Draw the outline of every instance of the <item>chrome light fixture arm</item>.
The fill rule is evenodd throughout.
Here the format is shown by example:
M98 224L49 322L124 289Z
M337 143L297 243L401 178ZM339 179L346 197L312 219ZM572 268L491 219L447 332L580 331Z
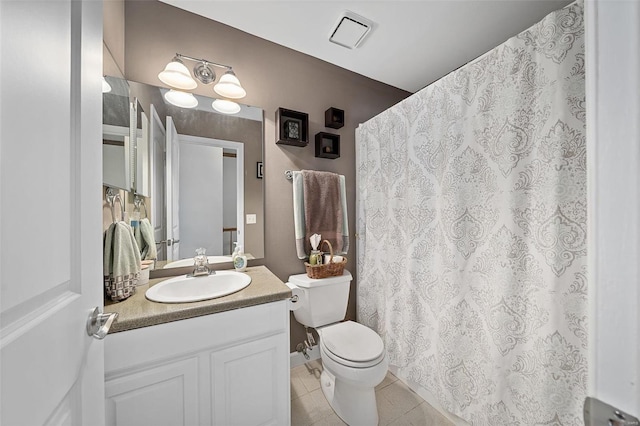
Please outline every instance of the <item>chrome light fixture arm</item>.
M194 76L197 80L206 85L213 83L217 77L215 72L210 66L214 66L226 69L226 73L233 72L230 66L210 61L206 59L200 59L176 53L175 59L180 61L187 60L197 62L193 69Z
M225 68L228 70L232 70L232 67L228 65L217 63L206 59L202 59L196 58L178 53L176 53L175 57L182 60L187 60L200 63L204 63L204 64L216 66L221 68Z

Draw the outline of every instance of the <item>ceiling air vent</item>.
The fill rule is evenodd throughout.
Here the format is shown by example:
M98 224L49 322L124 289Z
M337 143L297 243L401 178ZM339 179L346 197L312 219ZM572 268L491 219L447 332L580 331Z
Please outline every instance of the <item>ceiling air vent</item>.
M345 11L339 18L336 24L330 34L329 39L332 42L347 48L352 49L358 47L373 27L373 22L350 11Z

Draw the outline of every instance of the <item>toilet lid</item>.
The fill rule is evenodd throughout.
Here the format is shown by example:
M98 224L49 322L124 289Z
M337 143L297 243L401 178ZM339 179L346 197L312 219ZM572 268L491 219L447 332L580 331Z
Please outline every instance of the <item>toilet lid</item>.
M384 349L384 345L380 336L368 327L352 321L348 321L321 328L321 342L327 350L336 356L345 360L356 362L367 362L378 359L383 353Z

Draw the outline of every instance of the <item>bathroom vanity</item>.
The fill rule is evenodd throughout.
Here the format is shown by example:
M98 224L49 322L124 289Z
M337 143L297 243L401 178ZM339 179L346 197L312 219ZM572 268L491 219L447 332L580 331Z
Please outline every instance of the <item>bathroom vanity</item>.
M223 297L195 303L163 304L147 301L143 295L148 286L139 287L136 295L126 301L105 306L105 312L119 312L119 317L105 341L105 373L106 425L286 425L290 424L289 329L288 288L263 265L246 270L253 280L245 290ZM152 280L151 286L162 280Z

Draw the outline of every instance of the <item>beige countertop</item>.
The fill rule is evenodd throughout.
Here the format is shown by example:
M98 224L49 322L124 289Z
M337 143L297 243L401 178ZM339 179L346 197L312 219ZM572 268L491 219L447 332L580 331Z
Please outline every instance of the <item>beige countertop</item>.
M152 279L148 284L137 287L136 294L121 302L106 301L104 309L105 313L118 312L118 317L112 325L109 333L112 333L205 315L287 299L291 296L291 290L265 266L248 267L246 271L252 280L249 286L238 292L222 297L199 302L185 303L159 303L150 301L145 297L145 293L148 288L171 277Z

